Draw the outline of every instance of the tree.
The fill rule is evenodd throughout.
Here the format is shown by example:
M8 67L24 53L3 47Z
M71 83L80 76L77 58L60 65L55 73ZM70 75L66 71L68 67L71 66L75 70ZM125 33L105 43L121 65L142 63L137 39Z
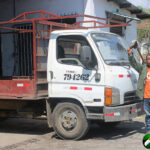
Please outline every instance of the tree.
M140 22L142 23L136 25L138 26L137 31L138 41L141 42L150 42L150 19L146 19ZM140 8L141 10L146 12L150 14L150 9L146 9L141 7L142 6L138 6L139 10Z

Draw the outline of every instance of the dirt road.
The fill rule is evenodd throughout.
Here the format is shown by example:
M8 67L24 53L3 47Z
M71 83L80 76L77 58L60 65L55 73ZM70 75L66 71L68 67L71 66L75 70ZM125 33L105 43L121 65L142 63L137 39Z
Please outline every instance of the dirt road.
M132 150L130 149L139 150L145 150L145 149L142 144L142 139L145 133L145 117L144 115L142 116L137 118L132 121L129 121L123 122L116 127L115 128L111 128L99 127L98 125L94 124L92 126L89 131L87 136L82 140L78 141L70 141L62 140L57 137L53 131L53 130L48 128L46 120L19 119L7 119L6 121L0 122L0 150L86 150L121 150Z

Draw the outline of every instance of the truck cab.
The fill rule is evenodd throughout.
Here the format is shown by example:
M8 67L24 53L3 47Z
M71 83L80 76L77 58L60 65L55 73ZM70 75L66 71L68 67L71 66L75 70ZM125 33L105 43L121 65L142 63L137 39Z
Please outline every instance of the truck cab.
M74 130L77 123L78 113L83 110L86 120L83 124L89 124L88 121L91 120L104 120L104 122L116 122L130 119L138 115L142 114L143 109L141 100L139 100L135 93L137 85L138 74L135 69L131 68L128 58L127 50L127 45L123 39L118 35L97 30L91 30L87 29L81 30L70 30L56 31L52 32L49 43L48 58L47 68L48 90L48 95L51 99L51 102L54 101L55 105L52 117L53 126L56 132L60 137L64 137L65 132L69 130L73 133L72 131ZM81 110L77 110L71 109L70 104L76 105L80 106ZM84 126L81 130L85 133L84 129L86 130ZM72 138L69 135L64 138ZM79 133L78 137L81 136L82 132Z

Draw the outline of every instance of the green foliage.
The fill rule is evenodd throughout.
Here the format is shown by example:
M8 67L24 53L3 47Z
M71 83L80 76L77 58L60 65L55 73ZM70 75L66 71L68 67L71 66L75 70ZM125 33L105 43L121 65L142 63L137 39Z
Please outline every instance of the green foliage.
M136 7L138 8L144 12L148 14L150 14L150 9L144 8L141 6ZM141 22L150 21L150 19L145 19Z
M144 28L138 28L137 31L138 41L140 42L144 41L145 42L150 42L150 25L149 25ZM150 9L147 9L140 6L138 6L138 8L147 13L150 14ZM145 22L150 21L150 19L146 19L142 21L141 24Z
M143 29L142 27L142 29L140 28L137 29L137 37L139 42L144 42L142 41L149 42L150 42L150 24L149 26Z
M144 8L140 6L138 6L138 8L147 13L150 14L150 9Z
M137 7L143 11L145 9L141 6L139 6Z
M147 9L147 13L150 14L150 9Z

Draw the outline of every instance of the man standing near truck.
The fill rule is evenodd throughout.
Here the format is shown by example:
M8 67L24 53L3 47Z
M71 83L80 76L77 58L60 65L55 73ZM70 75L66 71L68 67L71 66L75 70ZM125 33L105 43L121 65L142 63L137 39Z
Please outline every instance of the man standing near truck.
M132 67L139 73L139 77L137 86L137 90L136 93L139 98L144 100L144 110L146 114L145 120L146 126L146 133L150 133L150 52L148 55L147 53L146 59L146 63L142 64L138 63L134 57L133 54L132 48L128 48L128 52L129 60L131 64Z

